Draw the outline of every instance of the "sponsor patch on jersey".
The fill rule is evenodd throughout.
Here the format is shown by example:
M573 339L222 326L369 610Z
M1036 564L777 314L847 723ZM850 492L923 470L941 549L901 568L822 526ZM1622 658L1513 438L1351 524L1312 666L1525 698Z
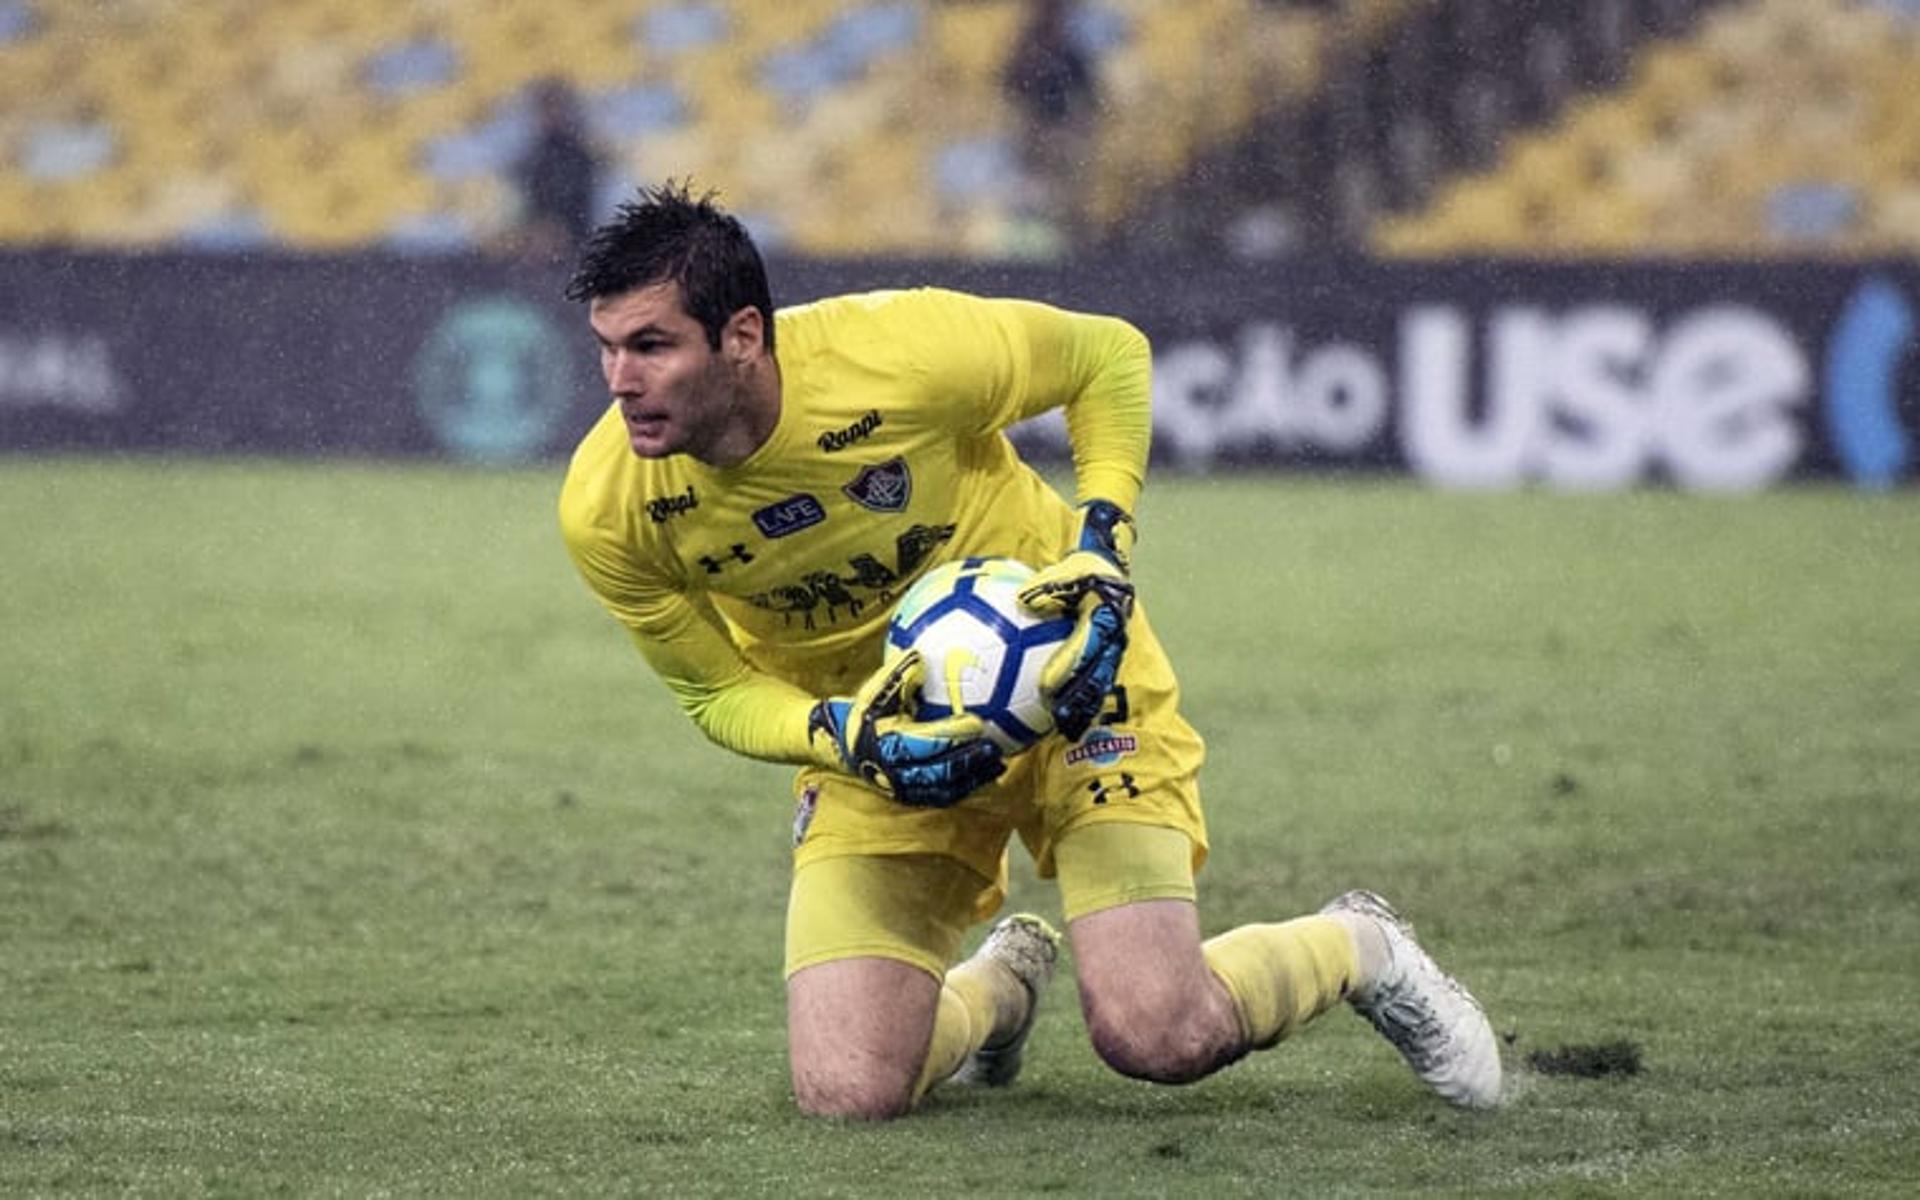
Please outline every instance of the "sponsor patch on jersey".
M820 523L826 519L826 513L818 500L810 494L800 493L781 500L755 511L752 515L753 522L758 530L769 539L781 538Z
M1138 747L1137 737L1129 733L1116 733L1106 729L1096 728L1087 733L1078 744L1068 751L1065 761L1069 765L1090 761L1102 765L1110 764L1136 752Z
M803 843L817 810L820 788L818 784L809 784L802 792L797 802L793 819L792 836L793 847L797 848Z
M657 497L647 501L645 507L651 521L655 524L662 524L673 517L699 507L694 487L690 483L683 493L670 496Z
M897 457L884 463L866 466L851 482L843 486L843 492L861 506L877 512L900 512L906 508L911 494L911 477L904 457Z
M870 436L884 422L877 410L870 410L860 418L844 428L822 432L815 441L823 452L836 453Z

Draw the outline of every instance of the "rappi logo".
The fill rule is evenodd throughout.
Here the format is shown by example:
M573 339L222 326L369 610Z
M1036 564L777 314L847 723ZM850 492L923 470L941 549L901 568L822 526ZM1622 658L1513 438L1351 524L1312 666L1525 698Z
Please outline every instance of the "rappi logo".
M1901 420L1903 367L1914 360L1916 315L1913 302L1900 288L1881 276L1864 281L1845 303L1829 337L1823 371L1826 431L1842 468L1862 487L1882 489L1894 486L1914 463L1912 441Z

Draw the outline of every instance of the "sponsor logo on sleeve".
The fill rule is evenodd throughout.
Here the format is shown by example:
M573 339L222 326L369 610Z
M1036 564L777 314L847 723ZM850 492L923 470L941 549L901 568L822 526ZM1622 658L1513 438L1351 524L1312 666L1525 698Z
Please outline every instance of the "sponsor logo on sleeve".
M843 492L861 506L876 512L891 513L904 511L911 497L911 477L904 458L896 457L884 463L866 466L851 482L843 486Z

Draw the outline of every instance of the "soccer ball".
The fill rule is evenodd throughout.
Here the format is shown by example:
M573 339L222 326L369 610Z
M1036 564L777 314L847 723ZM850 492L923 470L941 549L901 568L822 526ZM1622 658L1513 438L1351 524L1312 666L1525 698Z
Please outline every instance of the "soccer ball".
M946 562L925 573L902 597L888 624L885 658L890 663L910 647L920 650L927 668L915 719L936 719L954 714L956 707L982 717L988 737L1010 755L1029 747L1053 730L1053 720L1038 688L1039 676L1049 657L1073 631L1073 618L1039 616L1019 603L1017 595L1035 571L1012 558L972 558Z

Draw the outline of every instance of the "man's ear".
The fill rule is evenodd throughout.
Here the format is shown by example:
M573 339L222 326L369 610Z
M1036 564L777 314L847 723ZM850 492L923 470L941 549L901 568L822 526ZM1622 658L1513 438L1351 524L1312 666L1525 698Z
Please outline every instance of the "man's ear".
M758 307L748 306L735 311L722 329L721 352L731 360L743 364L758 356L765 348L765 319Z

